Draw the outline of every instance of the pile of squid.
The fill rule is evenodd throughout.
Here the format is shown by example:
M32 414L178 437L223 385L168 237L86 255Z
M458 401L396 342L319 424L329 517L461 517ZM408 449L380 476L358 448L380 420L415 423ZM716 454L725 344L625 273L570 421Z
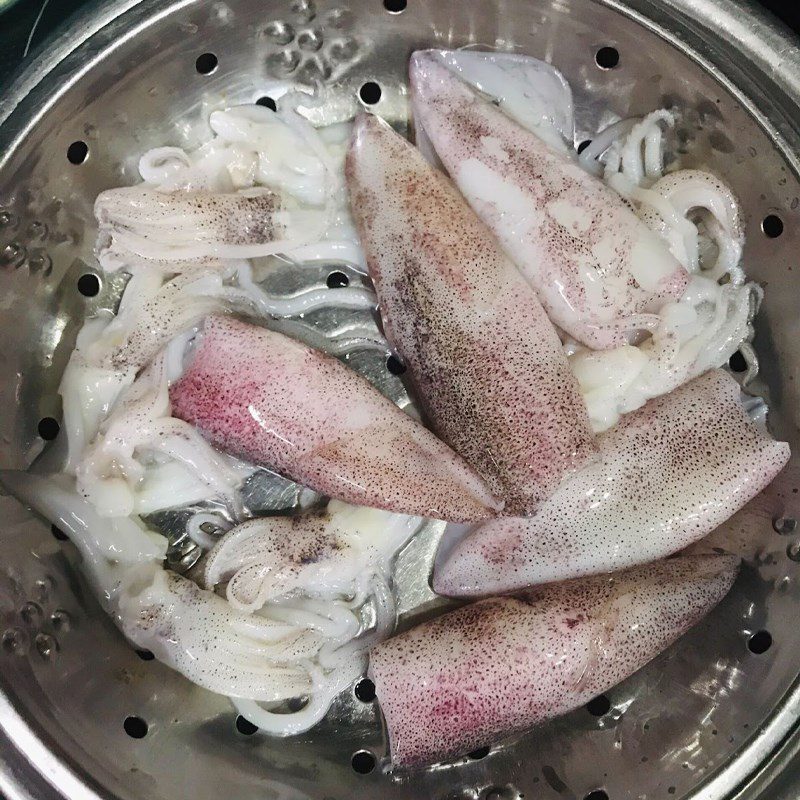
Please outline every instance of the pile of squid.
M676 113L664 110L613 124L576 155L571 88L556 69L531 57L471 51L417 51L409 64L415 147L374 114L360 114L353 122L314 128L301 111L314 100L289 88L272 111L254 104L212 113L213 138L197 151L161 147L141 157L139 186L104 191L96 201L99 264L127 280L118 308L86 320L61 383L65 436L57 472L51 455L29 471L0 474L7 489L69 534L99 599L127 638L194 682L231 698L240 713L269 734L286 735L307 730L325 715L336 696L369 673L386 723L393 766L416 767L458 757L577 707L637 671L707 614L726 595L737 575L738 558L705 551L682 552L715 529L766 487L789 460L789 447L768 435L764 402L747 396L723 366L739 350L755 375L752 322L763 294L742 272L743 225L737 199L717 176L664 166L664 141ZM472 602L397 635L393 564L411 537L428 535L424 520L452 522L431 572L435 593ZM354 348L376 349L401 360L413 402L401 409L340 358ZM276 296L265 288L274 269L340 264L365 280L332 290L321 287ZM343 328L315 338L305 315L328 306L379 317L380 328ZM180 573L164 562L170 543L153 521L176 508L196 558ZM252 507L245 488L265 474L284 481L287 501L270 513Z

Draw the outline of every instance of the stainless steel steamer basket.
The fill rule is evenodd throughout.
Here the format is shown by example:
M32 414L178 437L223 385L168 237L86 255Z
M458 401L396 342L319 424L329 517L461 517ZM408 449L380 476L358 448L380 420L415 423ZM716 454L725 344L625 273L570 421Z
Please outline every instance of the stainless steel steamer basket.
M36 455L61 412L56 387L82 316L114 301L112 284L88 298L77 289L80 276L94 271L92 201L102 188L135 181L135 156L156 144L192 144L211 108L262 97L272 76L328 82L345 115L360 106L359 87L372 80L382 92L373 109L403 130L407 122L406 61L413 48L475 42L523 51L550 60L563 70L575 90L579 142L611 119L668 105L683 112L675 145L687 163L706 165L726 178L743 200L747 218L746 268L767 290L755 341L762 362L758 386L770 399L772 428L799 453L800 295L800 50L775 24L739 0L407 0L128 0L106 0L84 15L34 62L0 102L0 360L2 467L23 467ZM327 719L308 734L286 741L242 734L228 701L198 689L155 661L140 661L98 607L76 574L70 549L12 499L2 498L0 593L0 789L9 800L20 798L198 798L350 800L356 798L459 800L678 798L797 797L800 785L792 759L800 746L798 664L800 592L798 456L772 487L726 526L740 537L747 562L733 592L711 617L654 662L599 701L476 758L410 775L384 772L385 738L375 705L343 696ZM361 749L375 753L379 766L367 775L354 772L350 759ZM620 61L614 69L600 69L595 56L603 46L616 49ZM123 723L132 716L147 723L145 738L131 738Z

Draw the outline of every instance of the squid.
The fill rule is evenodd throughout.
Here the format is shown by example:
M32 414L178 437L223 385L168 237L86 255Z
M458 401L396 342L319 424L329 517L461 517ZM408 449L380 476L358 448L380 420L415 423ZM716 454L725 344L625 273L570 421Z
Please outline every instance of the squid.
M175 147L158 147L142 155L138 169L145 183L133 188L115 189L101 193L94 208L99 222L98 259L106 269L154 268L169 273L193 271L219 259L255 258L280 253L298 261L304 260L306 248L316 251L323 242L357 265L362 261L342 197L338 142L314 129L286 97L277 113L256 105L243 105L211 113L208 123L215 137L191 153Z
M352 206L377 294L387 337L401 354L434 430L481 474L493 492L505 502L504 513L531 514L565 477L595 457L595 447L585 407L555 331L533 291L445 176L434 169L420 153L377 117L362 114L357 120L346 168Z
M191 191L180 190L166 191L144 185L108 190L101 193L95 202L95 215L99 223L101 236L139 257L147 259L167 258L178 261L215 257L222 258L250 258L273 254L310 241L321 236L324 222L321 212L311 209L287 210L281 196L262 187L225 193L199 189Z
M406 415L364 379L335 359L275 332L229 318L208 317L182 376L170 389L173 414L197 427L220 449L257 464L266 465L316 491L354 504L376 507L407 514L457 521L472 521L489 518L500 506L477 474L464 461L426 429Z
M120 393L110 414L100 423L97 435L76 460L74 467L78 490L101 517L124 517L134 513L144 514L168 506L175 506L211 498L222 499L234 513L241 512L238 487L254 471L252 467L215 450L193 426L172 416L168 389L170 376L179 370L178 361L186 343L178 338L145 369L132 384ZM156 476L170 477L170 488L161 491Z
M298 661L313 656L320 646L320 637L313 632L296 630L289 624L239 611L213 593L202 589L188 579L152 563L137 567L125 575L118 594L115 615L120 629L138 647L150 650L160 660L198 685L218 693L269 702L301 696L312 690L313 684L308 672Z
M584 345L599 351L624 344L647 326L651 316L667 302L682 295L689 276L662 239L638 218L631 208L614 190L582 169L572 156L554 147L480 96L449 67L447 51L418 51L412 56L410 67L411 90L415 116L447 170L479 217L485 222L534 288L553 323Z
M110 520L100 517L92 505L78 495L73 479L66 475L44 476L14 471L0 471L0 484L14 496L65 531L77 549L91 585L103 607L130 642L153 653L161 661L201 687L229 696L238 709L263 729L280 736L305 731L323 717L335 696L365 671L367 648L386 637L395 623L395 608L388 580L393 556L416 531L422 520L333 502L327 512L327 534L345 547L316 550L314 567L295 561L301 572L275 589L263 603L248 604L247 610L187 578L163 568L168 540L146 529L136 516ZM245 571L257 561L263 567L286 570L292 548L284 539L288 517L256 519L258 536L249 522L230 531L206 566L205 577L237 575L237 559ZM298 538L312 547L321 515L301 516L290 523ZM274 713L272 706L291 698L310 697L300 713ZM263 545L242 562L240 545L245 538ZM276 546L269 555L268 540ZM244 574L236 585L245 585Z
M402 767L417 767L457 757L578 707L633 674L670 645L706 615L729 592L738 571L738 559L728 555L683 556L609 576L601 576L544 587L516 595L483 600L438 617L374 647L369 670L387 726L392 764Z
M754 334L752 323L764 293L759 285L747 281L741 264L744 242L744 225L738 199L719 177L697 169L681 169L664 174L664 127L674 127L675 113L660 108L640 120L621 120L598 133L579 158L582 167L595 174L602 173L606 183L632 204L638 216L664 241L691 278L681 298L666 303L649 323L649 336L634 345L626 344L610 350L592 351L569 339L564 343L596 433L614 426L621 415L641 407L648 399L664 394L710 369L723 366L738 349L749 367L742 380L746 385L758 371L758 360L750 342Z
M299 632L286 623L258 617L231 608L222 598L200 588L189 580L161 568L167 545L166 538L149 532L134 517L109 520L100 517L92 506L77 494L74 484L63 476L41 476L3 470L0 481L14 496L62 528L81 554L82 564L101 603L133 645L153 651L157 658L202 687L215 691L270 701L302 695L312 687L308 672L287 662L309 653L308 631ZM269 657L288 663L273 664Z
M93 507L76 493L63 476L40 476L6 470L0 474L0 482L20 500L49 520L62 526L78 550L97 597L123 633L136 647L150 650L161 661L202 687L216 692L270 702L302 695L313 689L313 681L299 661L314 655L323 639L313 631L281 621L236 610L223 599L183 577L162 568L167 543L164 537L151 533L131 517L110 522L98 516Z
M788 462L789 445L774 440L759 423L752 421L743 406L739 386L729 374L715 369L667 395L658 398L623 418L614 429L598 437L601 459L578 473L546 502L535 516L525 519L499 519L480 526L455 546L434 574L434 591L449 596L488 596L575 577L614 571L663 558L703 538L761 492Z
M270 601L301 588L347 595L356 582L371 579L373 568L388 571L389 560L422 523L420 519L352 506L332 500L325 511L292 517L255 518L240 524L226 534L205 557L202 570L202 583L210 589L224 584L226 598L232 606L244 611L253 611Z

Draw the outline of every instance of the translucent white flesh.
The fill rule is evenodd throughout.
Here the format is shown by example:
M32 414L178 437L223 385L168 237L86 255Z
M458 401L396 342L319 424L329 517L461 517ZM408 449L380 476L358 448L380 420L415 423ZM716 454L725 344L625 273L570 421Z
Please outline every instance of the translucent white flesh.
M420 51L411 56L411 86L415 113L448 171L478 215L486 223L536 290L552 321L581 343L600 350L625 342L627 334L640 328L640 314L658 311L664 302L680 296L688 276L659 238L641 222L615 191L580 168L575 160L555 150L478 95L443 63L436 52Z
M135 516L110 521L100 517L90 504L80 498L68 476L43 477L20 472L1 471L0 482L8 491L65 531L82 556L82 563L104 607L135 646L152 651L159 659L202 687L234 697L268 703L311 694L311 708L297 717L291 714L265 716L264 725L277 735L303 731L323 716L334 696L363 671L366 648L387 635L393 625L395 612L387 582L392 557L418 527L420 520L335 504L329 513L349 540L351 551L336 562L350 577L325 583L319 580L320 573L334 573L320 558L317 572L308 572L294 580L292 598L274 595L271 602L248 613L183 577L162 568L167 540L146 530ZM277 539L287 518L258 520L262 534L268 538L270 522L278 523L272 537ZM372 621L364 625L356 611L366 603L373 605Z
M137 515L172 506L228 497L236 515L235 485L250 469L214 451L171 419L150 372L140 373L160 347L194 327L204 313L244 313L250 316L286 316L334 303L345 308L374 308L375 296L356 285L330 293L314 289L294 297L270 297L259 284L261 266L247 259L273 253L294 263L345 262L364 272L367 267L347 207L343 167L349 124L315 130L294 109L314 105L310 99L284 97L278 114L258 107L235 108L212 114L213 139L195 152L163 147L144 155L139 166L145 185L102 197L98 256L103 267L132 274L116 320L106 316L88 321L61 385L71 473L78 470L86 492L106 513L132 509L132 516L99 518L96 509L79 498L71 481L46 489L24 476L12 492L29 498L73 537L106 604L132 639L199 684L235 696L240 713L274 735L305 731L325 714L333 697L363 673L365 647L387 636L395 620L392 595L384 565L404 538L403 518L373 510L328 508L337 530L350 524L365 537L329 538L347 549L330 548L321 561L294 571L279 532L286 523L263 520L245 529L259 547L251 554L266 576L260 583L246 568L237 583L247 604L266 587L267 605L251 615L160 567L166 541L145 531ZM554 69L510 54L452 59L466 81L500 100L500 110L547 137L556 149L569 124L569 88ZM216 555L218 568L235 577L234 559L247 560L232 535ZM300 712L279 715L270 708L275 700L300 695L310 699ZM645 126L638 131L644 161L653 166L656 134ZM163 374L176 377L185 340L168 348ZM649 225L678 252L669 227L643 213ZM388 535L379 558L372 553L381 529ZM689 263L691 236L686 226L682 245ZM629 143L623 163L630 167L636 146ZM631 192L632 168L618 189ZM715 239L714 219L707 219L707 238ZM301 530L317 524L307 520L295 523ZM169 447L154 446L164 432ZM648 190L653 169L643 169ZM292 586L293 596L275 594Z
M165 557L167 541L162 537L146 530L137 519L128 517L114 520L102 519L90 504L78 496L73 479L65 475L45 477L22 472L5 470L0 472L0 482L12 495L66 533L79 552L94 589L107 609L118 591L120 581L125 570L135 565L160 561Z
M192 494L197 495L204 486L203 498L220 497L235 512L238 504L237 491L239 485L254 469L239 463L214 450L192 426L171 416L167 355L161 354L120 396L111 412L101 425L97 436L76 464L77 486L83 497L89 500L102 517L125 517L135 512L137 505L137 490L145 478L147 467L152 463L163 464L165 459L183 465L185 475L193 478Z
M624 345L611 350L593 351L568 341L566 346L573 372L578 379L595 431L601 432L615 425L621 416L642 406L647 400L667 393L709 369L724 365L739 348L750 365L755 366L755 356L749 344L753 334L751 324L763 294L759 285L744 282L744 274L740 263L744 244L743 226L738 201L728 187L712 174L696 170L680 170L664 175L662 124L675 124L672 113L658 110L639 122L627 120L599 134L582 156L582 164L590 169L599 162L584 159L593 145L597 147L591 158L601 155L605 162L605 180L636 205L641 219L669 245L671 251L692 276L681 298L664 305L658 314L648 315L649 334L639 345ZM700 215L699 225L690 220Z
M535 516L527 519L497 519L480 526L463 539L435 571L433 586L437 593L454 596L488 596L569 578L614 571L665 557L704 537L762 491L785 465L790 457L788 444L774 441L762 427L750 421L740 401L740 389L734 378L716 369L624 417L616 427L599 437L601 460L584 468L550 498Z
M372 572L377 570L388 576L390 558L410 537L422 522L419 518L388 514L371 509L355 507L332 501L325 512L297 517L260 518L247 521L228 532L203 560L202 582L210 589L224 583L226 597L231 605L245 611L253 611L271 600L303 588L317 595L348 595L358 580L371 579Z
M728 592L737 573L738 559L728 556L684 556L625 572L548 586L518 596L483 600L432 620L375 647L370 656L370 671L387 725L392 763L404 766L420 766L458 756L580 706L638 670L707 614Z
M463 79L479 91L492 98L503 112L551 146L564 152L571 150L574 133L573 100L571 88L561 73L551 65L533 57L512 53L486 52L465 50L429 51Z

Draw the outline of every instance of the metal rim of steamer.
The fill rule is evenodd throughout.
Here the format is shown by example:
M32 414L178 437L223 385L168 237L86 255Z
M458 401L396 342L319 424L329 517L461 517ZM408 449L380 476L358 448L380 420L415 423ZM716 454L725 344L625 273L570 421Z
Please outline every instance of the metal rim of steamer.
M800 51L785 29L744 0L592 0L596 4L618 11L680 50L731 92L757 121L795 174L800 173ZM0 102L0 175L8 156L63 93L101 58L105 50L136 36L139 25L149 17L191 5L193 0L178 0L167 5L153 0L108 0L83 13L65 33L54 39L38 59L24 70ZM63 758L47 731L32 726L7 692L0 677L0 787L9 800L56 797L95 798L112 796L81 770ZM795 723L800 709L800 686L795 682L758 734L725 766L691 795L698 800L722 798L793 797L798 790L791 769L800 755L800 727Z

